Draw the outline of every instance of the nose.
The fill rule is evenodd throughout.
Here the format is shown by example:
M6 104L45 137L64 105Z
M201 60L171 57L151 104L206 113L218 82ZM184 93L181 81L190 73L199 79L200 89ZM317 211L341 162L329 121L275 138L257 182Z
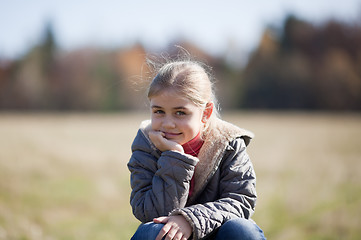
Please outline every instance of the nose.
M176 125L173 119L171 118L173 117L167 116L166 116L163 121L163 124L162 124L164 128L168 129L172 129L175 128Z

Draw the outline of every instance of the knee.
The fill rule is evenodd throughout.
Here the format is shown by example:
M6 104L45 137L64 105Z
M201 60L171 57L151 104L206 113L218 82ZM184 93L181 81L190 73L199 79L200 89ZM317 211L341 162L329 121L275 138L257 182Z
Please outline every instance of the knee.
M240 239L244 240L261 239L265 239L263 232L255 223L249 220L241 218L237 219L230 220L223 224L217 233L217 239ZM220 238L218 238L219 235Z
M131 239L132 240L154 240L157 236L161 229L163 228L164 224L158 224L151 222L148 223L140 225L135 233Z

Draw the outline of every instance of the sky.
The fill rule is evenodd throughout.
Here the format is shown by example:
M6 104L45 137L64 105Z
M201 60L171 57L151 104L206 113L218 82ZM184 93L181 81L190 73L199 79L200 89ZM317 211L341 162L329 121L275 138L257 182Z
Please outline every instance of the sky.
M16 58L21 56L32 46L38 43L46 22L51 22L54 30L58 45L65 50L70 50L86 46L116 47L129 46L137 42L142 44L148 49L162 49L177 38L188 40L212 54L221 54L228 51L248 52L256 47L266 26L272 25L276 26L281 25L287 15L293 14L300 18L317 24L321 24L331 18L346 22L357 22L361 24L361 0L355 0L222 0L184 0L180 1L162 0L68 0L0 0L0 58Z

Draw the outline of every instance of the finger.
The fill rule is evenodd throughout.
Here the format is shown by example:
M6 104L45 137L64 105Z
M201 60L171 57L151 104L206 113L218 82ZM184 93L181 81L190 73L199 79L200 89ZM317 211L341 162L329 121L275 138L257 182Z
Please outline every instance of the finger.
M156 238L156 240L162 240L163 237L166 236L171 227L171 226L172 225L166 224L160 231Z
M178 231L175 235L173 239L174 240L181 240L186 239L181 231Z
M157 217L159 218L154 218L153 221L155 223L163 223L164 224L168 222L169 218L170 217Z
M159 145L164 145L166 143L166 139L161 135L161 132L152 132L154 133L150 133L149 136L151 140L156 146Z
M174 239L175 235L178 233L179 229L178 227L172 226L168 232L165 239L167 240L171 240Z
M152 141L156 141L155 140L159 139L159 133L152 131L153 132L149 132L149 136Z

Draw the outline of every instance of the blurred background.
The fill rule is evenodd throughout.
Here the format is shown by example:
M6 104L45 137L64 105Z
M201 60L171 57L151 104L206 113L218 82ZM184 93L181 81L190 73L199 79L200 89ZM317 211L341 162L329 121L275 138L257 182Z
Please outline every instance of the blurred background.
M139 223L132 215L129 203L129 175L126 164L130 156L130 146L141 120L147 118L146 87L153 74L147 63L147 59L176 58L183 50L212 67L223 118L255 132L257 137L248 149L258 174L259 203L254 218L265 231L268 239L361 239L361 114L361 2L357 0L314 1L304 0L215 1L208 0L172 2L163 0L151 1L117 1L113 0L91 1L0 0L0 239L129 239Z
M142 84L149 74L145 60L148 55L168 54L174 57L179 51L175 45L183 47L196 58L209 64L213 68L218 84L218 95L223 108L354 110L361 110L361 3L355 0L337 1L292 1L278 0L271 3L264 1L253 3L205 1L174 3L166 1L147 2L141 1L75 1L33 1L29 3L19 0L9 2L1 1L0 29L2 34L0 40L0 110L126 110L144 107L147 100L139 96L144 96Z

